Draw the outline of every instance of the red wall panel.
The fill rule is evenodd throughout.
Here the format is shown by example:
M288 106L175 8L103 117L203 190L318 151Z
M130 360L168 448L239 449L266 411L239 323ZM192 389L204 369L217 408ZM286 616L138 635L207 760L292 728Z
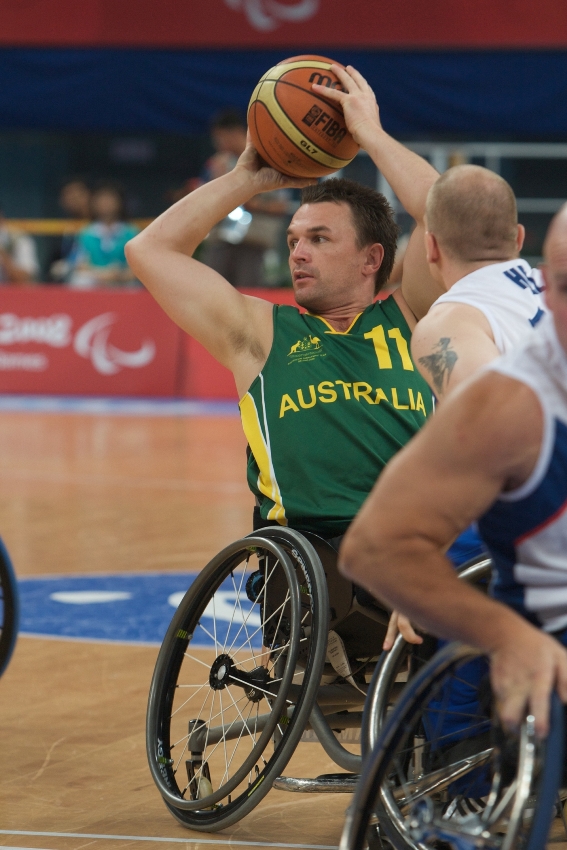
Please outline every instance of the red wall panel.
M8 393L119 396L173 396L178 394L183 335L147 292L115 292L107 291L81 292L51 287L43 289L2 287L0 291L0 392Z
M33 0L3 0L0 4L0 44L48 46L225 47L286 47L299 45L315 47L561 47L567 45L567 4L558 0L437 0L347 0L177 0Z

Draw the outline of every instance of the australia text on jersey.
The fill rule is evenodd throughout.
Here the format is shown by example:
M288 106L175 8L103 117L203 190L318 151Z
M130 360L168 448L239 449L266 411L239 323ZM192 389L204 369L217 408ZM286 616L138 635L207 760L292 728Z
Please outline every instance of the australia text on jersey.
M391 400L382 388L373 389L370 383L363 381L348 382L341 380L332 381L327 380L319 383L316 389L314 384L309 384L306 392L300 387L296 391L297 404L291 394L283 394L281 400L279 418L283 418L288 411L298 412L302 409L312 409L319 402L326 404L334 403L338 401L360 403L363 399L367 404L374 405L384 402L391 405L398 410L404 410L421 411L424 417L427 415L422 394L418 390L415 394L412 388L407 387L407 395L400 395L397 388L391 388Z

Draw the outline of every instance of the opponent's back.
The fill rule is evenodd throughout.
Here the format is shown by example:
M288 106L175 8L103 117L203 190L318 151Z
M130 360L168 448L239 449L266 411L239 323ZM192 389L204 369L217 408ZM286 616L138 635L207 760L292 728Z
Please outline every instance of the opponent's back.
M548 631L555 631L567 625L567 358L557 338L553 322L549 320L518 349L489 368L527 384L539 399L544 419L543 437L539 457L532 473L522 486L515 490L503 493L479 521L479 529L492 554L496 569L493 594Z
M544 288L540 270L531 268L525 260L514 259L504 262L487 265L462 278L434 302L431 311L444 304L455 303L467 305L479 310L489 323L495 345L501 355L513 349L532 330L536 327L545 314L545 306L542 294Z

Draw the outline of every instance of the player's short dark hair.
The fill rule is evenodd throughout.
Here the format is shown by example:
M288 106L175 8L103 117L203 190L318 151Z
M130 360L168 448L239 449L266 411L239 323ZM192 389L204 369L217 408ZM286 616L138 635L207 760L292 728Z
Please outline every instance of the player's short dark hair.
M303 189L301 195L301 204L329 202L348 205L351 212L358 247L362 248L375 243L380 243L384 250L384 258L375 278L375 293L379 292L389 279L394 263L400 230L395 220L394 211L384 196L371 188L345 178L331 178Z
M211 122L210 127L211 131L217 130L246 129L247 125L246 121L242 113L236 109L226 109L214 116Z

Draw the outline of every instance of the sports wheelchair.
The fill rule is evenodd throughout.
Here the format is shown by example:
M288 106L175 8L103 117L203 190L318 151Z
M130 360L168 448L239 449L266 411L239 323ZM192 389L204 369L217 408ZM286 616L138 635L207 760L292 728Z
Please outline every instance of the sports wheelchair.
M474 649L457 643L444 646L411 680L383 725L371 755L367 758L347 816L339 850L358 850L385 845L400 850L426 850L431 847L459 850L544 850L553 813L560 815L567 833L563 805L566 792L558 790L563 776L564 709L555 694L552 702L550 734L544 742L536 740L533 716L526 717L518 735L505 732L498 723L489 682L487 659Z
M15 646L18 629L19 615L19 604L16 580L9 554L1 538L0 539L0 677L4 672L10 660Z
M390 615L337 572L337 550L322 538L278 526L262 528L226 547L204 568L185 595L174 616L159 653L150 690L146 732L148 760L153 778L171 814L184 826L206 832L218 831L240 820L256 806L272 787L296 791L353 791L363 758L341 745L338 735L348 739L363 725L363 708L367 702L368 728L361 733L368 751L383 726L389 704L412 671L411 654L402 638L397 639L394 663L383 662L381 648ZM303 735L314 735L335 763L349 773L297 780L281 775ZM467 577L488 574L491 561L482 557Z

